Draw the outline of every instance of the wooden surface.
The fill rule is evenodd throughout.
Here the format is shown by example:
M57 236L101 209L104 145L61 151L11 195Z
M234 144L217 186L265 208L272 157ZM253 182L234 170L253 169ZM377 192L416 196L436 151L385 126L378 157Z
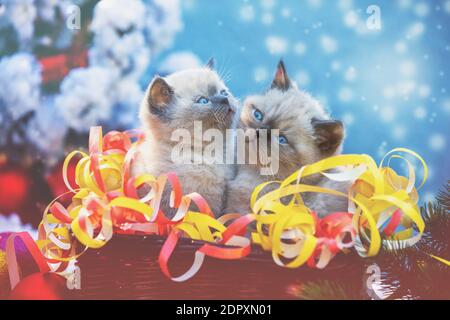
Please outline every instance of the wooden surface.
M337 255L324 270L312 269L306 265L296 269L289 269L277 266L268 252L264 252L258 247L252 248L252 253L246 258L239 260L221 260L207 257L200 271L190 280L180 283L175 282L165 277L160 269L157 257L165 239L154 237L116 235L104 248L97 250L89 250L79 258L78 264L81 270L81 290L74 290L69 298L76 299L207 299L382 299L450 299L450 268L432 258L422 250L415 247L396 253L383 251L373 258L361 258L354 252ZM200 247L201 243L185 239L181 239L169 263L169 269L175 277L183 273L192 265L195 250ZM374 266L380 271L378 286L369 288L368 277L376 280Z
M368 297L364 290L364 283L363 279L365 267L360 258L353 255L337 257L325 270L314 270L306 266L293 270L280 267L274 263L269 253L254 247L251 255L243 259L234 261L213 259L206 257L205 262L198 274L188 281L181 283L174 282L163 275L158 264L158 254L163 242L163 239L123 236L116 236L108 245L100 250L88 250L80 259L78 264L81 270L81 290L76 292L76 298L89 299L293 299L298 298L298 292L306 282L313 286L315 282L322 283L338 278L342 281L350 283L355 289L355 298L363 299ZM195 250L200 244L188 240L182 241L168 264L174 276L183 273L192 263Z

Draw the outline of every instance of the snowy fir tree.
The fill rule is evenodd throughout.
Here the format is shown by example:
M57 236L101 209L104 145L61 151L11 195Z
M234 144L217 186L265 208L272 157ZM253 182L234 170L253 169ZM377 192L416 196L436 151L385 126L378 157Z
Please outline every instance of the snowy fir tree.
M2 181L3 175L8 178L11 172L20 171L19 178L26 182L38 173L42 183L49 174L60 175L60 171L54 172L55 168L67 152L84 145L90 126L103 125L105 130L137 127L137 111L147 83L142 80L150 65L161 53L172 45L174 37L182 28L179 0L164 1L120 0L99 1L93 0L19 0L0 2L0 184L11 182L7 179ZM24 192L28 198L10 197L18 200L33 203L44 202L55 196L48 193L48 187L42 187L41 192L41 201ZM0 201L0 213L8 214L13 207L7 202ZM76 28L69 28L68 24L78 9L80 14Z
M20 1L8 1L2 5L0 29L0 33L7 35L0 43L2 73L0 95L2 127L2 144L6 144L7 133L20 118L28 112L33 112L35 119L31 121L29 130L24 130L23 142L16 139L17 143L32 143L45 154L54 158L62 155L63 149L54 147L47 150L44 145L56 145L52 143L35 143L39 141L54 141L53 133L42 129L53 123L58 123L59 142L56 146L61 146L68 128L80 133L86 133L93 124L111 125L117 129L130 127L136 125L137 108L145 87L140 81L152 60L163 50L172 44L173 38L182 26L178 1L150 1L132 0L127 2L115 0L101 2L85 0L70 1L38 0L22 0ZM75 69L62 77L56 91L46 85L41 76L43 65L42 58L67 51L79 46L86 48L89 61L89 66ZM81 11L82 23L79 30L71 30L65 26L74 5L79 6ZM67 128L63 131L61 119Z
M109 124L112 116L117 115L113 121L116 128L126 128L136 124L139 101L143 94L143 89L139 82L141 78L146 71L152 58L168 45L180 27L179 7L177 1L157 1L146 3L140 0L133 0L125 2L118 0L102 1L95 7L93 19L90 28L93 34L92 46L89 50L90 67L82 71L75 70L63 81L61 93L57 100L56 104L61 111L69 126L77 131L87 131L90 125L97 123ZM97 75L105 80L96 91L91 89L96 85L92 81L98 83ZM157 42L156 39L165 39Z

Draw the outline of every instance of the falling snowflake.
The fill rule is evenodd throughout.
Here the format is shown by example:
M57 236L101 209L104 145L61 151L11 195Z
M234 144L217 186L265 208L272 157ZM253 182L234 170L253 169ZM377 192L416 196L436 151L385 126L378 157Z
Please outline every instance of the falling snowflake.
M239 12L240 17L243 21L248 22L252 21L254 20L255 14L254 7L251 5L245 5L243 6L242 6Z
M288 47L288 43L286 39L282 37L276 36L270 36L266 38L266 46L270 54L275 55L281 55L285 53L286 53Z
M271 25L272 24L274 19L272 14L270 13L264 13L262 16L261 20L263 24L267 25Z
M393 134L394 139L398 140L402 140L405 138L407 131L407 129L402 125L396 124L392 131L392 136Z
M342 116L342 120L346 126L350 126L354 124L355 120L355 119L354 115L350 113L347 113Z
M395 51L400 54L404 54L407 50L408 49L407 44L403 41L397 41L395 45Z
M392 122L395 118L396 114L394 108L390 106L384 106L379 110L379 114L382 121L387 123Z
M410 60L405 60L400 63L399 70L402 75L406 77L411 77L415 75L416 71L416 67L414 63Z
M255 82L259 83L262 82L266 81L269 75L269 72L268 72L266 67L261 66L254 69L253 75Z
M410 8L410 5L411 7L412 1L410 0L398 0L398 4L401 9L405 9Z
M320 44L325 53L330 54L331 54L337 51L338 47L337 41L331 37L326 35L322 35L320 39Z
M354 0L339 0L338 3L338 8L343 11L347 11L347 10L351 9L352 5L352 1Z
M351 89L347 87L344 87L339 90L338 95L339 100L343 102L350 102L353 98L353 93L352 89Z
M450 99L445 99L443 103L442 104L443 110L448 113L450 113Z
M307 0L309 6L315 8L317 8L321 7L322 3L322 0Z
M409 39L415 39L421 36L425 31L425 25L421 22L416 22L411 25L408 28L406 32L406 38Z
M346 26L351 28L355 27L358 23L359 22L359 18L356 12L352 10L351 9L344 17L344 22Z
M417 16L422 17L424 17L428 15L429 13L429 7L426 3L422 2L416 5L414 10Z
M303 87L309 86L308 85L310 81L310 77L307 71L302 70L302 71L297 72L294 77L295 80L298 85L298 86Z
M344 76L345 80L351 82L356 80L357 78L357 71L355 67L351 66L346 70L346 71Z
M281 12L281 16L285 18L287 18L291 16L291 10L289 8L285 7L283 8L282 8Z
M421 98L425 98L429 96L431 92L431 90L429 86L425 84L421 84L418 89L418 93Z
M335 60L331 63L331 69L334 71L339 71L341 68L341 63L339 61Z
M300 55L304 55L306 53L307 49L307 47L305 43L301 42L298 42L294 44L294 48L293 49L296 54Z
M266 9L270 9L274 7L276 2L274 1L276 0L261 0L261 3L262 7Z
M441 134L434 134L430 136L429 141L429 147L434 151L439 151L443 150L446 144L446 140L444 136Z
M172 53L165 58L161 63L159 67L159 72L166 74L172 73L178 71L185 69L193 68L201 66L201 62L198 56L193 53L189 51L181 51Z
M423 106L420 106L414 109L414 114L415 118L419 119L420 120L425 119L426 115L427 115L427 111L426 110Z

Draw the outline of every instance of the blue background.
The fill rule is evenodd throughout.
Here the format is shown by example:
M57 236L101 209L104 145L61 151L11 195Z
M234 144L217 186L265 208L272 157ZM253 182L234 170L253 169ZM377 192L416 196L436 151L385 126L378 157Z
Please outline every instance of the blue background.
M342 119L348 127L344 153L368 153L378 161L386 152L395 147L410 148L423 156L429 165L430 176L422 195L422 200L430 200L444 183L450 178L450 167L448 159L450 100L448 84L450 72L448 61L450 56L450 1L417 1L409 0L387 1L328 1L324 0L284 1L277 0L247 1L223 1L189 0L183 2L183 30L176 35L174 46L159 57L160 62L170 53L182 50L192 51L205 61L212 56L216 58L218 65L217 69L230 77L228 84L234 94L242 98L247 94L261 91L269 85L278 59L283 57L290 75L301 87L320 99L335 118ZM366 22L370 15L366 11L370 4L379 5L381 16L381 30L367 29ZM269 37L277 37L283 45L273 47L266 45ZM331 45L325 46L321 43L323 39L331 39ZM150 69L147 78L151 77L156 70Z

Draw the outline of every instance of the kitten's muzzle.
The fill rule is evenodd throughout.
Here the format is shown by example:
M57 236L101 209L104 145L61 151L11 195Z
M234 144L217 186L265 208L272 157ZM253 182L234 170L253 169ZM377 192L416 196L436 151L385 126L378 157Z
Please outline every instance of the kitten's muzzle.
M211 98L211 102L215 105L224 106L230 106L229 99L226 97L220 95L216 95Z
M231 105L229 100L228 97L225 97L221 95L216 95L211 98L212 105L213 104L214 105L216 109L221 110L227 114L229 114L235 112L235 108Z

